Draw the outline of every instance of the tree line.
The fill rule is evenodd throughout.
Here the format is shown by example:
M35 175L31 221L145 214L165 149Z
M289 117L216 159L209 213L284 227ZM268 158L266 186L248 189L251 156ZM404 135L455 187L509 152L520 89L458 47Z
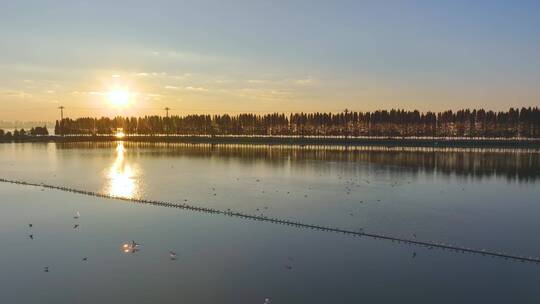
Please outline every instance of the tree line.
M37 126L39 127L31 127L28 131L23 128L13 130L13 132L0 129L0 137L11 138L18 138L30 136L45 136L49 135L49 132L46 126L41 127Z
M346 110L340 113L293 113L289 115L282 113L265 114L211 115L160 116L96 118L86 117L74 119L67 118L55 122L55 134L75 135L89 134L115 134L120 128L126 134L152 135L161 134L204 135L286 135L309 136L371 136L416 137L434 136L439 137L527 137L536 138L540 137L540 107L530 107L497 112L480 109L422 113L416 110L411 111L401 110L382 110L371 112L358 112Z
M508 137L540 138L540 107L530 107L518 109L511 108L507 111L488 111L481 109L436 112L426 112L399 110L382 110L371 112L358 112L346 110L340 113L294 113L287 115L283 113L276 113L261 115L247 113L235 115L224 114L220 115L186 115L130 117L105 117L97 118L85 117L73 119L56 120L54 133L58 135L107 135L114 134L121 129L125 134L150 135L170 134L187 135L257 135L334 136L432 137ZM16 129L13 133L0 130L0 136L11 136L16 137L49 135L45 126L32 128L28 131Z

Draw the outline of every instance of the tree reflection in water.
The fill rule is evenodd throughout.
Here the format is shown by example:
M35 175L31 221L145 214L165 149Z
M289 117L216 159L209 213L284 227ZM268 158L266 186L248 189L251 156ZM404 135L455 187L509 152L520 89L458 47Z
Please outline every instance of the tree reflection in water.
M154 157L171 158L184 157L209 159L215 157L225 160L234 160L241 164L250 165L263 162L267 165L276 166L290 166L294 170L301 170L313 167L313 161L333 162L338 168L351 168L351 163L369 166L370 168L387 169L398 179L400 174L439 174L445 176L453 176L479 179L497 177L521 183L534 182L540 178L540 151L532 149L482 148L433 148L358 146L345 147L341 146L300 146L232 145L190 144L176 143L152 143L130 142L119 143L103 142L83 142L79 143L65 143L57 145L59 149L78 149L109 148L117 145ZM325 170L322 166L317 170Z

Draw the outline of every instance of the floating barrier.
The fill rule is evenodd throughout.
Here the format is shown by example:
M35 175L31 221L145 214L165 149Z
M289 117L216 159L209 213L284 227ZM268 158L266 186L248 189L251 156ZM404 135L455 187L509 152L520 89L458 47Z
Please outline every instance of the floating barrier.
M60 186L51 185L42 183L36 183L0 178L0 182L26 186L39 187L90 196L102 198L119 200L164 207L176 208L205 213L214 214L218 214L245 219L260 221L307 229L330 232L340 233L357 237L367 237L375 239L384 240L405 244L418 246L430 249L437 249L446 250L459 253L468 253L483 256L495 257L513 261L540 264L540 257L523 256L496 251L483 249L478 249L440 242L412 239L377 233L371 233L324 226L304 223L297 221L268 217L264 215L256 215L230 210L221 210L213 208L191 205L184 203L178 203L137 198L130 198L111 195L104 193L83 190Z

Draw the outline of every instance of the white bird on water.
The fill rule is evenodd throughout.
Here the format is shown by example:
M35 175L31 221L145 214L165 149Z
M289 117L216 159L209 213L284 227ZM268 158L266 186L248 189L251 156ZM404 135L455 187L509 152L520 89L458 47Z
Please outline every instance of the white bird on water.
M171 251L169 251L169 253L171 260L176 260L177 258L177 256L175 252Z
M77 211L75 216L72 218L77 219L80 217L80 213L81 212Z
M123 252L126 253L134 253L140 250L140 244L135 242L133 239L131 242L125 243L122 246Z

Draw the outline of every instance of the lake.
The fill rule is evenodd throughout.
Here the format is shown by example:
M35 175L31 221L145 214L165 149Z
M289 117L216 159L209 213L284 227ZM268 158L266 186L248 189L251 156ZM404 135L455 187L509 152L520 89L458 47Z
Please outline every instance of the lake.
M365 237L355 237L329 232L302 229L270 223L95 197L43 188L0 183L0 267L0 303L264 303L266 298L272 303L535 303L539 300L540 265L408 245ZM0 177L99 192L114 196L160 200L299 221L306 223L452 244L528 256L540 256L540 152L536 150L398 148L368 147L364 148L218 145L202 145L113 142L109 143L40 143L0 144ZM135 252L125 252L122 246L132 240L140 244ZM172 260L169 251L177 253Z

